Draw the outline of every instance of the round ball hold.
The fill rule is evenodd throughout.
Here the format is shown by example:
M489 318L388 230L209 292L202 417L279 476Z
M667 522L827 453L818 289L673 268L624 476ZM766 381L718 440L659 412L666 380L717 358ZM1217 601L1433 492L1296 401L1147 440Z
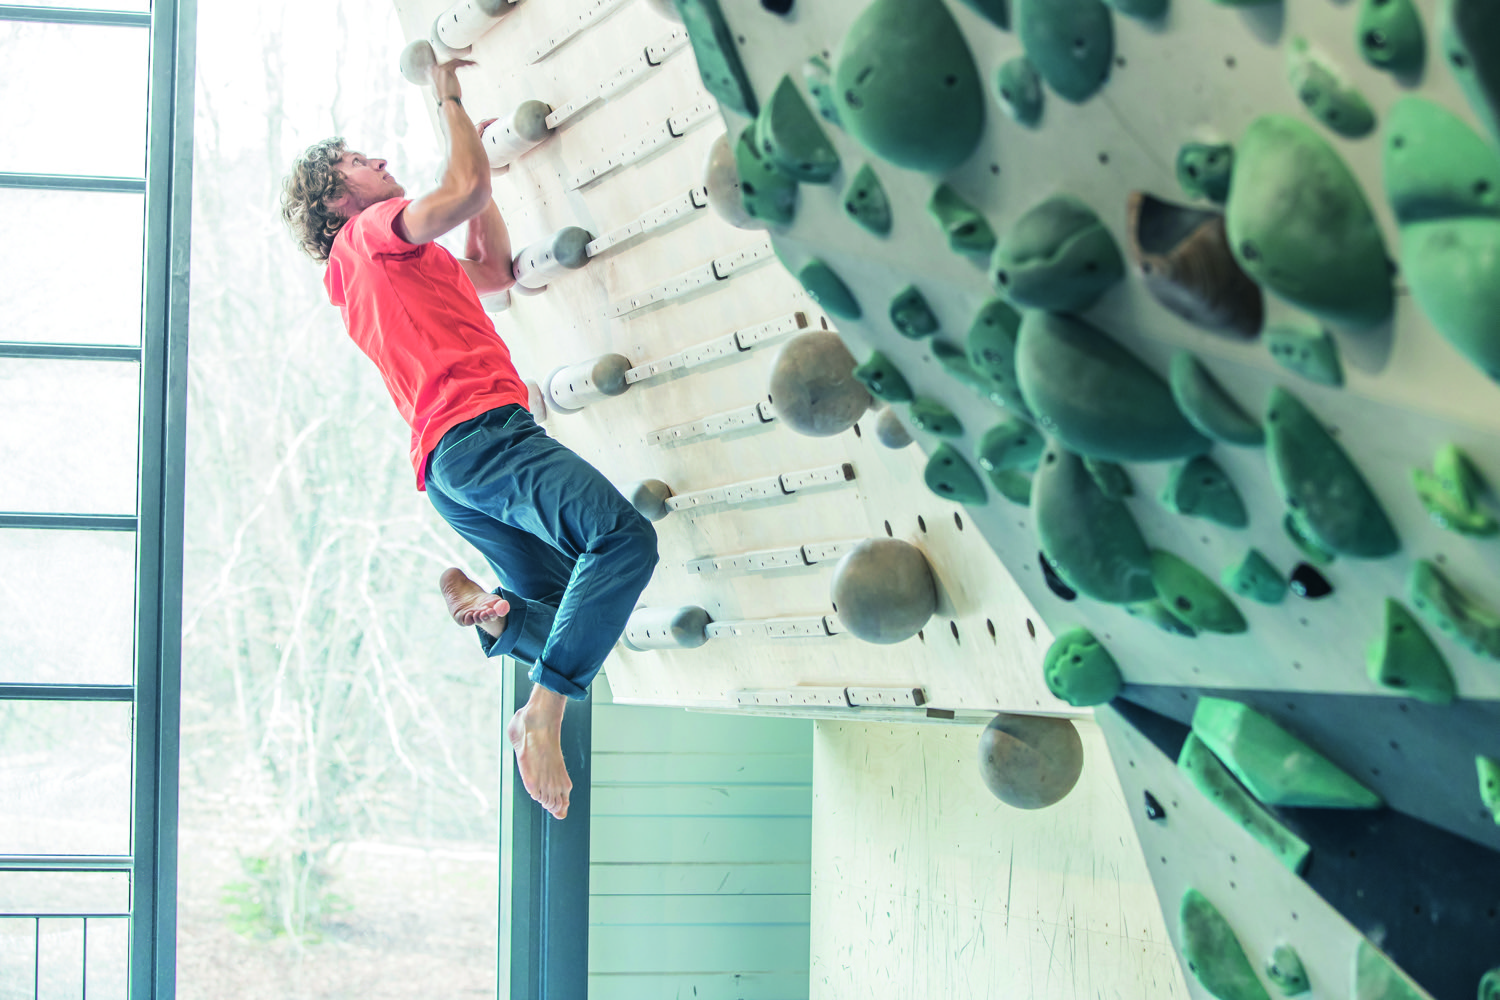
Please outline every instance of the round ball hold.
M1074 787L1081 773L1083 760L1081 740L1072 722L1064 718L1019 715L1000 713L986 727L979 740L979 760L981 776L991 792L1006 804L1023 809L1038 809L1050 806L1064 798Z
M437 63L436 57L432 44L424 39L417 39L408 44L401 52L399 64L401 73L410 83L420 86L430 82L429 72Z
M831 598L841 622L850 633L867 642L882 644L897 643L914 636L926 623L937 607L937 585L929 563L921 550L907 542L895 539L868 539L858 544L838 562L831 583Z
M765 222L750 215L745 209L743 202L741 184L732 147L726 134L719 137L710 147L704 165L704 181L707 191L708 204L714 212L731 225L743 229L755 230L767 228Z
M665 517L670 511L665 502L674 495L669 485L657 479L647 479L630 484L621 491L636 510L644 517L653 522L658 521Z
M854 376L855 360L836 332L818 330L799 335L786 343L775 358L770 381L770 393L777 416L794 431L808 436L821 437L836 435L850 428L870 406L872 399L865 387Z
M881 444L892 449L901 449L911 444L913 439L910 433L893 408L886 408L878 416L875 423L875 434Z

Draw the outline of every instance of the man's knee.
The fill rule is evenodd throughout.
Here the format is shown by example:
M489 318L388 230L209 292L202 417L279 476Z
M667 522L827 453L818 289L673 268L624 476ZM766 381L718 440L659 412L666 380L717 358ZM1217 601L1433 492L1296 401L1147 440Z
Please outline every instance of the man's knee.
M627 522L630 536L632 549L636 553L636 558L643 567L650 569L655 567L659 559L657 534L651 522L644 517L632 511L636 515Z

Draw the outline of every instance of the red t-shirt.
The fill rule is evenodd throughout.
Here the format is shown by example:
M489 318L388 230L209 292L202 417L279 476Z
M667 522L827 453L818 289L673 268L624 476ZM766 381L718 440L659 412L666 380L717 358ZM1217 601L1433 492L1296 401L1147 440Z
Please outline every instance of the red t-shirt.
M325 286L333 304L340 307L351 338L377 366L398 409L412 429L411 454L419 490L425 490L426 457L449 429L492 409L514 403L527 406L528 393L511 360L510 353L481 306L472 283L452 253L434 243L410 244L395 233L394 221L411 201L397 197L371 206L344 225L334 240L325 272Z

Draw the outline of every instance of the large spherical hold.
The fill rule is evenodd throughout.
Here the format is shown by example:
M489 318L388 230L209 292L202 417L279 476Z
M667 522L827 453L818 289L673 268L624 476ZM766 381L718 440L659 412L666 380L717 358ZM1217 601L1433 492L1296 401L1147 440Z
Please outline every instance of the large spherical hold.
M1081 740L1072 722L1063 718L1017 715L1000 713L988 724L980 737L979 748L980 773L989 790L1002 801L1016 808L1039 809L1054 805L1071 791L1080 776L1083 760Z
M729 224L742 229L766 229L766 223L747 213L743 202L742 187L733 150L726 135L722 135L712 144L705 160L704 174L708 203L711 209Z
M860 543L840 560L832 578L831 597L843 626L856 637L871 643L892 644L908 639L922 629L937 607L937 584L927 559L917 547L898 539L869 539Z
M829 331L813 331L798 336L787 342L776 357L770 381L770 393L777 416L796 432L809 436L824 437L840 433L852 426L872 403L867 389L854 377L855 360L836 333Z

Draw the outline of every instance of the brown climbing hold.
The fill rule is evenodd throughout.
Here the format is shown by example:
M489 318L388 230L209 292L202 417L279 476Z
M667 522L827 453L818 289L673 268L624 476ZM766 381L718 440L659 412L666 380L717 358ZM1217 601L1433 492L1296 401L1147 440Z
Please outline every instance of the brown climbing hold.
M1131 255L1152 295L1166 308L1186 320L1204 328L1248 338L1258 336L1263 320L1263 296L1259 287L1238 267L1229 246L1222 214L1172 203L1136 190L1129 195L1127 229Z

